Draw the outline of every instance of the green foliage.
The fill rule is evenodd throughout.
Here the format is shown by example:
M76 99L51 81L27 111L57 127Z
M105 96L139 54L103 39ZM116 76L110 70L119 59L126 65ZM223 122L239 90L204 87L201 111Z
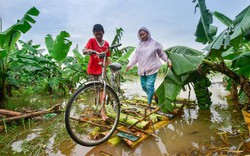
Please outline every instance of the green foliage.
M122 54L123 54L122 51L117 48L115 48L111 50L111 61L113 62L119 59ZM120 43L122 35L123 35L123 29L121 28L117 28L116 30L116 34L111 44L112 45Z
M29 30L31 29L31 24L34 24L36 21L31 17L33 16L37 16L39 15L39 11L34 7L33 7L29 10L28 10L22 19L17 21L17 23L13 25L6 30L2 32L0 32L0 77L0 102L2 102L4 97L5 97L6 79L8 79L9 75L8 71L10 71L9 66L10 61L9 56L14 50L15 52L15 45L21 35L21 33L25 33ZM0 108L2 105L2 103L0 103Z
M61 63L67 56L68 53L71 45L72 45L72 42L66 38L70 37L70 35L69 33L65 31L61 31L59 35L58 34L55 40L55 42L50 34L45 37L45 42L49 52L53 59L57 60L56 61Z
M163 111L172 111L173 107L172 103L175 102L176 98L184 86L189 83L192 82L192 79L189 79L190 75L195 71L197 66L200 65L203 58L203 53L193 49L187 47L181 46L175 46L177 47L172 47L164 51L168 54L168 55L170 59L172 62L172 69L167 71L165 77L164 82L162 82L160 86L157 88L156 92L159 98L159 103Z
M19 38L21 34L21 33L25 33L31 29L31 24L34 24L36 21L31 17L34 16L38 16L39 14L39 10L38 10L34 7L32 7L32 8L28 10L22 19L17 21L17 23L13 25L5 31L1 32L0 33L0 49L6 49L9 53L13 49L15 44Z
M196 41L199 42L200 42L204 44L209 43L213 41L213 36L215 36L217 32L217 27L216 27L210 24L214 23L213 22L212 13L211 11L207 9L205 2L205 0L198 0L198 2L196 6L200 8L201 17L197 26L196 33L195 31ZM192 2L196 2L196 0L195 1Z
M215 38L211 44L206 47L206 50L209 51L209 55L208 56L212 58L212 59L216 57L221 59L221 55L224 55L221 53L225 52L232 47L234 48L234 52L238 52L237 51L244 42L244 36L250 29L250 6L247 7L247 8L243 10L240 14L238 14L234 20L232 20L226 17L225 15L222 17L214 16L217 17L218 17L220 21L225 21L222 23L227 23L227 25L230 24L225 30L221 32L219 36Z
M66 79L66 84L71 87L73 88L77 86L77 84L82 83L82 81L87 79L87 68L89 57L90 56L82 56L79 51L78 48L78 46L77 45L75 49L73 49L74 57L71 57L69 60L69 56L66 63L65 61L65 67L62 72L63 78Z
M244 9L241 13L239 13L233 21L234 28L234 32L231 34L231 38L230 43L234 45L234 46L238 46L239 41L240 41L246 32L249 31L250 27L250 6L248 6L248 7Z
M173 108L172 102L174 102L181 89L182 84L181 83L180 79L171 71L173 70L168 70L168 71L164 79L164 80L158 88L157 87L156 94L158 95L159 99L159 104L162 109L162 111L167 112L167 111L172 112Z
M213 11L213 15L224 24L228 27L232 24L232 20L230 18L223 14L219 12L215 11L214 13Z
M226 16L218 12L214 12L214 16L216 17L223 23L228 27L224 30L205 48L208 52L206 59L212 60L215 66L211 68L216 70L218 66L222 66L225 68L220 68L219 70L221 73L228 74L227 76L229 76L227 82L230 87L232 83L236 82L241 85L242 90L238 93L241 95L242 91L250 96L247 87L249 83L249 79L250 75L249 70L249 64L250 60L249 55L250 50L249 46L250 42L249 43L250 21L250 6L247 6L244 10L237 15L234 20L232 20ZM239 79L245 79L244 83L239 81ZM229 75L229 72L234 74ZM229 87L227 90L231 90ZM205 64L208 65L210 64Z
M247 77L250 77L250 69L249 71L250 67L250 51L242 53L236 58L238 59L233 60L233 64L232 66L233 68L237 68L238 69L238 73Z

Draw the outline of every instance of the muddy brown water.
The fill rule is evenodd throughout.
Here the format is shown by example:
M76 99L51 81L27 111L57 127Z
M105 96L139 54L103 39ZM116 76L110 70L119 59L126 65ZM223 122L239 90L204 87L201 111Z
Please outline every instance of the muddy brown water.
M228 93L220 82L222 81L222 75L217 75L213 77L212 86L208 89L213 93L212 98L213 103L209 111L202 111L197 108L199 107L188 108L184 108L184 114L179 117L174 117L168 125L156 131L158 138L149 137L139 144L135 148L131 149L122 142L114 146L107 143L105 143L95 147L86 147L76 144L69 138L64 125L63 113L50 119L38 121L30 124L29 126L21 127L17 136L10 142L0 146L1 151L1 155L31 155L80 156L97 156L106 154L114 156L141 156L156 156L175 155L192 151L192 155L196 155L194 151L203 151L205 154L208 149L208 146L216 148L219 147L227 147L232 150L236 150L241 145L242 141L240 130L244 132L245 129L244 120L240 112L233 112L227 102L225 97ZM122 85L126 92L126 96L130 97L135 95L140 96L145 96L140 86L140 82L138 77L134 77L132 82L131 80ZM180 93L179 97L188 98L188 91ZM163 77L157 76L156 87L161 83ZM224 131L233 136L224 138L224 143L222 135ZM195 95L191 91L190 98L195 100ZM63 105L68 101L64 100ZM214 155L218 155L220 154L215 152ZM8 148L4 146L10 146Z

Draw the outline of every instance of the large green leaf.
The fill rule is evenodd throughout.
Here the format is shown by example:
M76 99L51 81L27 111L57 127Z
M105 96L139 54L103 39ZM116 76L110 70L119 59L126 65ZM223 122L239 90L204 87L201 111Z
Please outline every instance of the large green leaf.
M172 111L173 107L172 102L174 102L176 99L181 90L187 82L187 80L190 76L189 73L193 73L193 71L197 69L197 66L201 64L203 57L204 57L202 52L201 52L187 47L181 46L175 46L177 47L172 47L164 51L167 53L173 64L172 69L167 72L164 80L158 88L157 87L156 93L157 93L159 97L160 105L161 106L163 111Z
M204 58L203 56L197 57L199 56L190 56L183 54L179 54L171 53L169 56L170 60L171 59L173 67L175 74L180 75L188 72L193 70L201 63L203 58Z
M205 46L205 50L207 50L209 52L206 57L210 57L212 58L217 57L221 57L223 51L226 51L226 49L224 49L224 39L226 38L224 38L227 32L227 29L225 29L219 36L214 39L212 43L210 43L206 48Z
M36 53L37 51L37 49L33 47L33 46L26 43L21 40L19 40L19 42L25 50L31 51L32 53Z
M177 47L172 47L164 51L168 53L169 53L169 57L172 62L173 68L175 74L180 75L193 70L201 63L203 58L204 58L202 54L204 54L203 53L193 49L187 47L181 46L175 46Z
M243 10L240 14L236 16L235 20L233 22L235 26L233 34L231 36L231 40L233 40L244 35L248 30L249 32L250 26L250 6L247 7L247 8Z
M245 52L241 54L238 58L233 61L234 62L235 60L235 66L238 67L242 67L246 66L250 64L250 52Z
M62 84L62 78L60 77L53 77L49 79L49 83L50 87L55 88L53 87L58 87L61 82Z
M226 51L222 53L222 56L224 60L227 60L232 61L233 60L241 54L241 52L238 52L233 49L233 47L230 48Z
M164 51L169 54L171 53L182 54L193 56L199 56L203 55L203 52L197 50L184 46L173 46L175 47L171 47L165 50Z
M134 51L135 47L127 47L123 49L120 51L125 51L125 53L116 61L119 62L121 61L122 62L127 62L128 60L128 59L132 53Z
M5 49L0 49L0 58L2 59L6 57L7 55L7 50Z
M120 43L122 35L123 35L123 29L121 28L116 28L116 34L113 40L111 45L112 45ZM111 50L111 61L115 61L120 58L121 55L123 54L122 51L117 48L115 48Z
M232 20L230 18L223 14L219 12L215 11L213 14L214 16L228 27L232 24Z
M31 27L30 23L35 23L35 20L30 16L38 16L39 14L39 10L38 10L34 7L33 7L29 10L28 10L22 19L17 21L17 23L13 25L5 31L1 32L0 33L0 47L4 47L2 46L7 45L9 46L9 48L15 44L15 41L14 43L10 40L9 42L8 39L10 39L10 38L15 40L16 42L20 36L19 32L26 33ZM16 34L17 33L19 34Z
M50 34L48 34L47 36L46 34L45 40L45 44L47 48L50 55L52 55L53 51L54 43L55 42Z
M53 49L52 56L56 61L61 62L66 58L70 48L72 44L72 42L66 38L70 37L70 34L69 33L65 31L61 31L59 35L58 34L55 40Z
M86 64L88 61L84 58L86 58L86 56L84 57L81 55L78 49L78 45L77 44L76 48L73 49L73 52L75 56L78 63L81 64Z
M205 0L198 0L198 4L195 6L200 8L201 17L197 26L196 33L195 31L196 41L199 42L200 42L204 44L209 43L213 41L213 36L215 36L217 32L217 27L210 25L213 23L212 12L207 9L205 2Z
M170 70L168 70L168 71L163 82L161 84L157 89L156 92L157 95L159 95L159 104L164 112L169 111L171 112L173 108L172 103L175 100L181 89L181 82L177 79L180 79Z

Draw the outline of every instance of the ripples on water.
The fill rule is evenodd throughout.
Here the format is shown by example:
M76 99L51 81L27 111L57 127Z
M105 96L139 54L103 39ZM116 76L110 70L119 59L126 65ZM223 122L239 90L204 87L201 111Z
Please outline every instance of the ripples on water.
M55 134L53 134L47 146L47 155L87 155L92 156L101 155L100 150L113 156L125 155L142 156L140 155L150 156L173 155L191 149L196 149L205 150L204 143L216 140L216 131L233 133L232 116L232 110L228 110L228 105L225 96L228 94L221 83L223 77L219 75L214 77L212 81L212 86L208 89L213 93L212 98L213 103L209 111L201 111L196 107L190 108L188 109L184 107L184 114L180 117L174 117L168 125L156 131L158 138L149 137L135 148L131 149L124 144L120 143L113 147L106 143L103 144L96 147L85 147L78 145L71 141L65 141L58 146L57 150L55 149L55 145L53 145L56 139ZM121 86L125 90L125 94L127 97L138 96L147 96L142 90L140 84L139 77L134 77L132 81L128 81ZM20 145L21 143L39 135L40 134L31 131L22 141L16 141L12 143L13 150L20 153ZM184 92L181 92L179 96L183 98L188 98L188 91ZM157 76L156 89L162 81L162 76ZM190 98L195 100L195 96L192 90ZM63 135L68 135L65 131ZM63 119L61 124L63 125Z

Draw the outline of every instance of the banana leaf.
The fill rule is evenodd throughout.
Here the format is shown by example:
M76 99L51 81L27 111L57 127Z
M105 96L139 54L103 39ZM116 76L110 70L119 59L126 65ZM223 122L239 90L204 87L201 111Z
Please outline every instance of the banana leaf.
M208 51L209 51L208 56L212 58L212 59L216 57L221 57L222 53L226 52L229 49L233 46L236 49L238 49L241 44L243 37L250 29L250 6L247 7L247 8L243 10L240 14L239 13L233 21L229 20L231 19L226 19L226 16L224 16L220 18L217 17L218 15L215 16L221 21L225 21L222 23L227 23L227 25L230 24L227 28L220 33L220 35L215 38L214 38L213 42L208 45L205 49Z
M250 75L250 51L242 53L241 54L240 56L233 60L233 65L231 65L235 68L239 68L238 72L243 75L247 77L249 77Z
M238 37L242 37L250 28L250 6L248 6L248 7L241 12L241 13L236 16L235 20L233 20L233 23L235 27L234 30L233 34L231 35L231 39L232 41L230 42L235 42L235 39L236 41Z
M172 112L174 107L172 104L176 99L180 92L184 87L185 84L190 83L187 81L191 73L201 64L204 57L202 52L193 49L188 47L180 46L175 46L177 47L172 47L164 51L169 54L168 55L173 65L171 70L168 70L165 76L164 80L161 84L156 90L156 94L158 95L159 99L159 105L162 109L163 112Z
M224 24L228 27L232 24L232 20L230 18L223 14L217 11L213 12L213 15Z
M201 15L195 34L196 38L196 41L204 44L209 43L213 41L213 36L215 36L217 32L217 27L213 26L212 23L213 23L212 12L206 8L205 0L198 0L198 2L196 6L196 8L199 7ZM196 2L196 0L195 1L192 2Z
M38 16L39 14L39 10L38 10L34 7L32 7L32 8L28 10L22 19L17 21L17 23L8 28L6 31L0 32L0 47L1 47L7 50L7 51L11 51L14 47L15 44L20 37L21 35L21 31L23 34L26 33L31 27L31 22L33 25L36 21L31 17L34 16Z
M59 35L58 34L56 38L54 41L51 35L47 35L45 39L45 42L47 47L50 54L56 61L61 63L67 56L67 55L72 44L72 42L66 38L70 37L70 35L69 33L65 31L61 31Z

